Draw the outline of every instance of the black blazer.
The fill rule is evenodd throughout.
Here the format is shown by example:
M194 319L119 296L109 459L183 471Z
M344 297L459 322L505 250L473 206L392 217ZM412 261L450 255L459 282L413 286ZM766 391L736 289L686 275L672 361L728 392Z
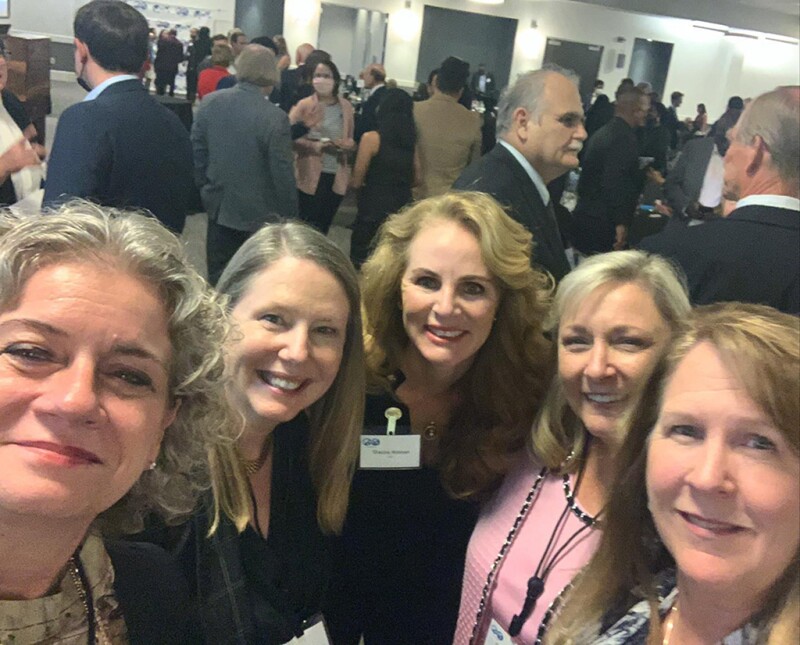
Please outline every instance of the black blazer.
M122 541L106 541L105 546L114 568L114 593L121 606L126 625L130 645L196 645L202 642L197 627L196 615L190 602L187 584L175 562L165 551L155 545Z
M94 101L81 102L67 108L60 117L49 161L44 200L45 205L54 205L71 197L87 198L104 205L127 208L145 208L176 233L182 231L193 190L192 150L188 132L177 116L150 96L137 79L110 84Z
M490 152L465 169L453 185L453 189L466 190L474 190L490 194L504 206L510 216L525 226L533 235L534 248L532 258L532 264L537 265L552 274L556 281L560 280L570 271L559 229L554 213L548 210L531 178L517 160L502 144L498 143Z
M360 114L356 117L354 138L357 143L365 132L377 130L377 110L381 102L386 91L386 86L381 86L372 92L366 102L362 105Z
M639 245L641 249L662 255L674 261L687 273L691 302L696 305L722 301L739 301L769 305L787 313L800 314L800 212L788 209L757 205L747 205L733 211L728 217L710 220L696 226L686 226L679 222L670 223L661 233L644 239Z

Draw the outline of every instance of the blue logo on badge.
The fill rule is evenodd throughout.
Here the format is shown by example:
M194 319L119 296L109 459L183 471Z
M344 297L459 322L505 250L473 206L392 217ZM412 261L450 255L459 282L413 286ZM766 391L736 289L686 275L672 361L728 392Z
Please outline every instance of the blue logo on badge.
M381 442L382 441L378 438L366 438L362 439L362 445L365 446L379 446Z
M491 625L491 629L492 633L498 641L503 642L505 637L502 631L497 626L493 625Z

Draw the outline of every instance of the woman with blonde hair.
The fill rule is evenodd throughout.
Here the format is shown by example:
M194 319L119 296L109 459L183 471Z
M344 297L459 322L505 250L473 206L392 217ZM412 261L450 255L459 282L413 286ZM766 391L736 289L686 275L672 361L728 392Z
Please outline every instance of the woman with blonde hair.
M667 260L638 251L622 251L595 256L583 262L560 282L548 326L557 342L558 369L534 426L530 448L521 452L498 494L484 507L467 551L462 600L455 641L456 645L482 644L489 634L506 634L519 643L540 643L553 612L574 575L590 558L599 540L599 519L609 491L617 452L626 439L620 426L682 320L689 314L690 306L684 283Z
M800 375L800 323L797 318L762 305L729 303L698 307L678 337L659 378L654 378L632 417L628 438L618 460L619 469L607 510L602 541L589 566L581 574L546 642L615 645L723 644L744 643L779 645L800 642Z
M148 645L197 642L185 583L169 556L154 546L110 539L142 528L144 516L154 512L170 524L191 515L199 495L210 487L205 451L215 445L223 453L233 448L232 421L223 394L223 347L229 328L223 304L189 263L181 242L151 217L101 208L85 202L72 202L45 216L0 216L0 525L0 643L124 643Z
M326 613L335 643L357 643L361 635L368 644L451 642L455 624L465 548L477 514L477 501L486 498L498 487L515 453L520 449L550 374L549 346L541 330L547 299L547 278L530 267L531 233L505 214L497 202L485 194L464 192L424 200L390 217L381 228L374 253L361 268L369 388L365 416L366 437L362 437L361 467L354 479L351 504L336 559L337 569ZM377 446L394 444L403 461L384 460Z
M214 522L209 505L195 516L181 544L181 555L195 590L206 641L217 645L227 643L280 645L309 630L322 629L317 620L329 576L329 537L342 531L358 448L364 398L364 373L359 290L355 270L345 255L320 232L300 223L268 224L248 239L238 250L221 275L216 289L227 297L235 331L226 356L228 402L244 419L233 460L229 452L211 451L211 464L219 486L216 499L233 510Z

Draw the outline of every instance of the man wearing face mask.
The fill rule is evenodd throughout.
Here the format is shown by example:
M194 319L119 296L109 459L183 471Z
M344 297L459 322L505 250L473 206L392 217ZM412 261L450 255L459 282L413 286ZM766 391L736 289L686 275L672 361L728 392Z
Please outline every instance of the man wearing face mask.
M189 134L176 115L158 103L143 87L137 76L148 55L148 26L144 16L124 2L116 0L95 0L79 8L74 20L75 68L78 83L89 92L84 101L68 108L60 117L50 158L44 200L45 206L52 206L72 197L83 197L107 206L147 209L173 231L181 233L193 190L192 153Z

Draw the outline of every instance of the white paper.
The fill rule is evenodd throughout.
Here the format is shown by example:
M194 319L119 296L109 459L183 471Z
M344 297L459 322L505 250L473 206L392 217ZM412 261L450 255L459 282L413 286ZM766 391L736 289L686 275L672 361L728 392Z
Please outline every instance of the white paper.
M414 434L410 435L361 435L360 469L411 469L420 467L420 435Z

